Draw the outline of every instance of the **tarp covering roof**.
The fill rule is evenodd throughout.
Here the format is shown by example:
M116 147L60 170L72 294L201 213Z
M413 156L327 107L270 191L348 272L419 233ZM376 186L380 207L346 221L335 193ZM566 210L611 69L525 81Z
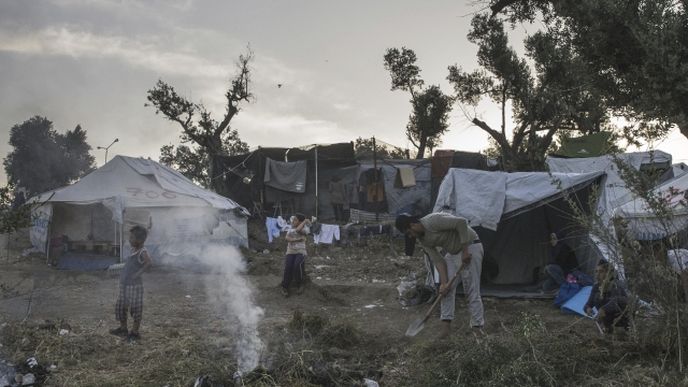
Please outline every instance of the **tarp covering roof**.
M622 205L615 210L615 216L619 216L627 220L628 228L636 240L654 240L661 239L688 228L688 173L677 178L666 182L656 188L653 193L656 198L661 198L665 207L670 211L669 215L659 215L643 198L636 198Z
M434 212L448 210L469 220L472 226L479 226L492 230L496 230L498 224L504 215L513 216L522 210L534 205L541 205L558 198L571 189L581 185L589 184L602 175L602 172L578 173L517 172L513 173L497 171L482 171L470 169L451 168L440 186Z
M564 138L562 141L561 148L555 153L559 156L577 158L597 157L606 154L609 148L609 139L612 133L606 132L600 132L584 136L572 138Z
M551 172L574 173L601 171L606 174L598 203L598 213L604 221L608 222L614 209L620 205L632 199L633 195L620 175L615 160L617 159L635 170L647 169L653 166L670 166L672 158L670 154L657 150L656 151L627 153L614 156L610 155L588 158L572 158L568 159L548 157L546 162Z
M33 199L37 202L67 202L75 204L89 204L101 202L113 211L113 214L120 213L122 209L136 207L210 207L229 210L237 208L244 209L232 200L200 187L178 172L168 167L148 159L119 156L115 156L112 160L81 179L74 184L41 194Z

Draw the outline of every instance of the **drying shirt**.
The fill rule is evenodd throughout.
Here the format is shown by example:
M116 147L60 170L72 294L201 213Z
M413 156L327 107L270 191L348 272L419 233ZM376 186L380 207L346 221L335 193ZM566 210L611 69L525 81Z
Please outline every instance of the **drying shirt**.
M314 236L314 243L317 244L321 243L326 244L332 244L335 239L340 241L340 229L339 225L321 224L321 229L319 233Z
M304 160L293 162L283 162L277 161L267 158L264 179L265 185L285 191L299 193L304 193L306 188L307 162Z
M280 236L280 227L278 223L278 218L266 217L266 227L267 231L268 241L270 244L273 240L273 239Z

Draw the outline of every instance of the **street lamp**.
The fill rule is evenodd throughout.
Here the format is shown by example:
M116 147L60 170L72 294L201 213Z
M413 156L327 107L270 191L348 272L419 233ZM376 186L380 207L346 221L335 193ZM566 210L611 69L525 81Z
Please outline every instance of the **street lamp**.
M118 138L115 138L111 144L106 147L98 146L97 149L104 149L105 151L105 163L107 163L107 157L109 148L115 143L119 141Z

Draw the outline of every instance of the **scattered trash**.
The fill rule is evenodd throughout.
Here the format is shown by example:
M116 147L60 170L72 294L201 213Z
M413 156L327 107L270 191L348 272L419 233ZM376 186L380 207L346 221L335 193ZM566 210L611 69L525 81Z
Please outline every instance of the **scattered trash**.
M193 387L211 387L212 385L210 380L210 376L204 375L196 378L195 383L194 381Z
M380 307L380 305L372 304L368 304L370 305L365 305L364 308L368 309L372 309L376 307Z
M58 333L61 337L62 336L69 334L69 330L65 329L60 329Z
M364 378L363 383L364 386L367 387L379 387L379 384L374 380L366 378Z
M192 298L191 295L185 295L185 298L189 299Z
M107 271L116 271L124 269L125 263L117 263L109 266L108 265Z
M38 366L39 363L35 357L29 357L26 361L26 365L31 369L32 369Z
M35 384L36 383L36 379L34 375L32 373L28 373L23 375L22 384L22 386L30 386Z
M243 376L241 372L242 371L237 370L233 375L233 379L235 386L241 386L243 385L242 376Z
M399 295L399 301L402 306L406 306L417 305L433 301L436 294L435 290L431 287L422 284L418 284L417 281L416 274L412 272L407 276L401 279L400 283L397 287Z
M263 252L263 254L269 254L270 252L270 250L268 249L264 249Z

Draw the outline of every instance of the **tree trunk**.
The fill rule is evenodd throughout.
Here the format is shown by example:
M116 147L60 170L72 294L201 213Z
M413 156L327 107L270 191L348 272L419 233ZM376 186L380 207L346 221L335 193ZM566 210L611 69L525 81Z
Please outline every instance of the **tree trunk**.
M209 145L207 149L209 157L208 175L210 180L209 183L209 187L215 192L223 196L227 194L225 180L224 176L220 176L223 172L223 165L220 157L222 153L222 149L221 138L214 136L208 141Z
M422 136L419 142L418 152L416 156L416 159L423 159L424 157L426 147L427 143L427 138L426 136Z

